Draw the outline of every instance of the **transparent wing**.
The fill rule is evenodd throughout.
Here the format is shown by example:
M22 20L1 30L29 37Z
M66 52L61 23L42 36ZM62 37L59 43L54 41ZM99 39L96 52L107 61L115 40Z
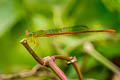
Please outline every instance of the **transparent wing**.
M53 33L66 32L74 31L85 30L83 29L87 30L86 29L88 30L88 27L83 25L77 25L75 26L65 27L57 29L53 29L45 30L44 29L45 33Z

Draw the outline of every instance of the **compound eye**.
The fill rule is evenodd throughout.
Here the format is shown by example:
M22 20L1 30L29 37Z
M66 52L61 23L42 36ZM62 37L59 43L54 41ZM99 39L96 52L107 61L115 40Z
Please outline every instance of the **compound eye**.
M32 32L30 30L26 30L26 37L29 37L29 33Z
M34 33L30 32L28 33L31 38L33 35L33 34Z

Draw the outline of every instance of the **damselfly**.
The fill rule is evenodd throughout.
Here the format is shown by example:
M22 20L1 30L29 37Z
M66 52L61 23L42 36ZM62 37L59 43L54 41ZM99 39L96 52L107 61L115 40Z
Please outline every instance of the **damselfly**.
M37 43L36 39L37 37L50 37L50 36L54 36L54 35L65 35L65 34L79 34L79 33L89 33L89 32L110 32L110 33L114 33L115 31L114 29L103 29L103 30L79 30L80 27L84 27L84 28L87 28L87 26L79 25L79 26L73 26L73 27L64 27L64 28L58 28L59 29L39 30L35 32L32 32L29 30L26 31L26 36L27 38L31 38L31 40L32 42ZM73 29L75 29L74 31ZM73 30L73 31L72 31Z

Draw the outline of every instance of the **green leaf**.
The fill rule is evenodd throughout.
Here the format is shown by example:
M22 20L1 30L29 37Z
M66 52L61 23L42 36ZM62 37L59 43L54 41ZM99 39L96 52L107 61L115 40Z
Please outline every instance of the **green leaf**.
M0 1L0 36L1 36L15 24L18 19L18 18L20 15L19 16L19 11L16 7L16 5L15 5L13 0L9 1L10 0L4 0Z

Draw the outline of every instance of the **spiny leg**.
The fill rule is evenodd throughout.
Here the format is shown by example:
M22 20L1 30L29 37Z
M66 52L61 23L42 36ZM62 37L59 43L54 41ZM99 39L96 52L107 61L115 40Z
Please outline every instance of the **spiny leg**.
M33 42L34 38L32 37L31 36L30 41Z
M33 43L37 46L39 46L39 44L36 39L37 38L33 38Z
M37 51L39 47L39 44L35 38L34 41L35 47L34 47Z
M38 48L39 44L36 39L37 38L32 36L30 39L30 41L36 46L33 48Z

